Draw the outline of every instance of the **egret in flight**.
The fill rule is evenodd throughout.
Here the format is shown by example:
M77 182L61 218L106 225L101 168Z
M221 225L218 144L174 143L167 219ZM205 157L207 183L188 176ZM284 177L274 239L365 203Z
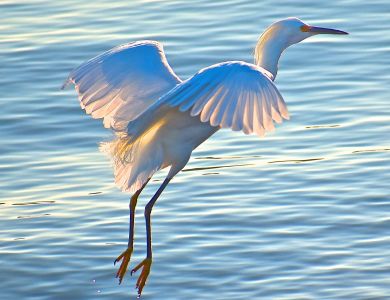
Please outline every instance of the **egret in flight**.
M78 94L81 107L94 118L103 120L104 126L113 130L117 134L115 139L102 145L112 158L116 184L124 191L132 193L130 201L130 219L128 243L127 249L116 258L115 263L121 261L117 276L121 282L126 272L133 250L134 224L134 214L138 197L156 171L170 167L166 178L146 206L144 212L146 224L147 248L146 258L132 270L131 274L141 269L136 285L140 297L150 271L152 259L151 214L154 203L171 180L187 164L192 152L196 148L221 128L228 128L248 134L254 133L261 137L268 131L274 130L274 122L281 123L283 119L290 119L286 105L274 82L278 69L278 61L282 53L286 48L316 34L331 34L342 35L348 33L338 30L311 26L296 18L288 18L274 23L260 36L255 49L255 64L239 61L227 61L204 68L188 79L183 81L174 72L168 63L161 44L155 41L140 41L121 45L101 54L82 64L71 72L63 87L72 82Z

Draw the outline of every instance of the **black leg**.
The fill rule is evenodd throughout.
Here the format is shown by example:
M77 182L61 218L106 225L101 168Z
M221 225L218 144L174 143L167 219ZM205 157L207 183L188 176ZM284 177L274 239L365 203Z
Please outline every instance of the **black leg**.
M149 181L149 178L145 183L131 198L129 206L130 212L129 229L128 248L120 255L115 259L114 264L114 265L121 260L122 260L121 266L120 267L117 272L116 277L117 278L119 278L119 284L121 283L127 270L128 264L130 260L133 251L134 231L134 225L135 209L139 195L145 187Z
M145 212L144 212L146 224L147 246L147 257L138 265L131 271L131 275L132 274L137 271L142 267L142 271L137 281L136 288L138 288L138 296L140 296L147 279L148 275L149 275L152 262L152 247L151 226L151 222L150 218L153 206L162 192L168 184L172 178L167 177L162 184L155 194L145 207Z

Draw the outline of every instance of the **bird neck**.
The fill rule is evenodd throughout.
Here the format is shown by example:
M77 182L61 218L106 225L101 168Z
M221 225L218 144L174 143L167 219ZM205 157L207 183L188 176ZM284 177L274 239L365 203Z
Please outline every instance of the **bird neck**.
M255 64L265 69L270 72L273 76L272 80L274 80L277 74L278 68L278 62L282 53L289 45L287 40L283 38L280 34L275 34L270 28L263 33L259 39L255 49Z

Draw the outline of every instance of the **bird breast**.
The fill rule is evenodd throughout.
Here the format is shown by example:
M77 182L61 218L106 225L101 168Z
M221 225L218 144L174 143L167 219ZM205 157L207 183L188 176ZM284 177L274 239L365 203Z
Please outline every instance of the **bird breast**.
M171 164L182 158L190 157L191 152L221 128L219 127L212 126L207 122L201 122L198 116L193 117L187 112L181 112L175 108L171 108L164 116L161 121L162 122L155 137L159 142L163 148L164 154L167 160L166 163Z

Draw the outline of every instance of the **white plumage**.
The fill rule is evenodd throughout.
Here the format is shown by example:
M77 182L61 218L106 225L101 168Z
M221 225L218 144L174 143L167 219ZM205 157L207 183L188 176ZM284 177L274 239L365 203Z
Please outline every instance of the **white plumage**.
M155 41L143 41L123 45L110 50L83 64L71 72L65 86L70 82L74 83L78 93L81 107L95 118L103 118L104 126L113 129L118 133L118 137L112 141L102 145L102 149L113 158L116 184L124 191L135 192L159 169L172 166L170 174L172 177L186 164L193 149L206 139L220 128L230 128L237 131L242 130L246 135L253 132L263 137L266 131L274 130L273 120L280 124L283 118L288 119L288 112L283 99L272 81L272 74L261 67L243 62L235 61L217 64L201 70L183 83L169 66L161 44ZM176 132L175 128L182 129Z
M73 82L78 93L81 107L94 118L102 118L105 128L114 128L123 126L123 122L128 122L136 118L162 95L181 81L172 70L167 61L161 44L154 41L140 41L116 47L84 63L71 72L63 87Z
M116 184L124 190L133 193L130 206L130 224L128 248L115 261L123 260L117 274L121 282L126 271L133 247L133 235L134 211L138 196L148 181L156 171L170 166L168 176L145 208L145 214L147 229L147 258L132 271L133 273L142 267L143 271L136 284L140 295L149 273L152 259L150 215L154 203L172 178L186 165L193 150L221 128L228 128L248 134L255 133L260 136L264 136L266 132L274 130L274 121L280 123L289 116L285 102L273 82L278 70L278 61L283 51L289 46L318 33L347 34L342 31L310 26L295 18L288 18L271 25L259 39L255 52L256 65L238 61L223 62L203 69L187 80L181 81L168 64L161 44L154 41L144 41L126 44L112 49L86 62L71 72L64 86L72 81L78 93L81 107L94 118L102 118L105 127L113 129L117 135L115 139L102 145L102 149L113 158Z
M278 59L285 48L310 36L321 33L346 34L341 31L310 26L295 18L290 18L272 24L260 38L256 47L256 65L238 61L220 63L203 69L190 78L182 82L169 65L161 44L155 41L140 41L116 47L84 63L71 72L64 86L72 81L78 93L81 107L94 118L102 118L105 127L114 129L118 134L118 138L101 147L113 157L116 182L123 190L134 192L156 171L167 166L172 166L170 176L174 176L186 163L193 149L183 147L187 143L196 147L204 141L196 138L207 138L220 128L230 128L236 131L242 130L246 134L255 133L262 137L268 131L274 130L273 121L280 123L289 116L285 102L273 82L277 72ZM187 128L187 132L181 130L175 134L166 129ZM171 161L172 153L178 154L175 161ZM169 135L169 145L165 145ZM176 151L182 146L182 152ZM269 70L262 68L266 66Z
M157 103L166 104L173 107L178 107L181 112L189 111L191 116L199 116L202 122L208 122L213 126L219 126L223 128L230 128L235 131L242 131L247 134L254 133L263 136L265 132L274 129L272 120L281 123L283 118L288 119L288 113L287 108L282 97L271 80L272 74L260 67L240 61L232 61L211 66L200 71L192 77L167 93Z

